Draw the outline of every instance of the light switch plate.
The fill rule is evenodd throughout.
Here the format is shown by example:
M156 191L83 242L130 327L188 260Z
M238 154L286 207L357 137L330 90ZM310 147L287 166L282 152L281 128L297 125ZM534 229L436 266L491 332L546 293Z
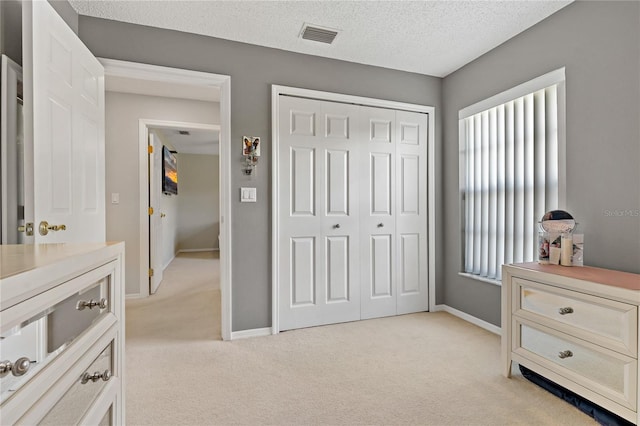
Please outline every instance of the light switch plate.
M240 202L253 202L255 203L257 201L256 188L252 188L242 187L240 192L241 196L240 198Z
M111 203L114 204L119 204L119 193L111 193Z

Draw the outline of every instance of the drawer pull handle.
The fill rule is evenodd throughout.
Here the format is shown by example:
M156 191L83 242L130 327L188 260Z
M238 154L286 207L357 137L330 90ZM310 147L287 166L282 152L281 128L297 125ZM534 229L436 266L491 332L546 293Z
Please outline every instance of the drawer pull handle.
M89 381L94 382L95 382L101 379L106 382L107 381L111 378L111 372L108 370L103 371L102 373L98 371L92 375L87 372L84 373L81 379L81 384L85 384L89 382Z
M558 357L562 359L568 358L573 356L573 353L569 350L564 350L566 351L559 352Z
M570 314L574 312L573 308L569 307L562 307L561 309L560 307L558 311L560 315L563 315Z
M13 363L7 360L0 362L0 377L3 377L7 375L11 372L15 376L21 376L27 373L30 367L31 363L30 359L26 357L21 357Z
M91 309L95 307L99 307L100 309L104 309L108 306L107 300L106 298L102 298L98 301L96 301L92 299L89 301L79 300L76 305L76 309L80 311L84 310L86 308Z

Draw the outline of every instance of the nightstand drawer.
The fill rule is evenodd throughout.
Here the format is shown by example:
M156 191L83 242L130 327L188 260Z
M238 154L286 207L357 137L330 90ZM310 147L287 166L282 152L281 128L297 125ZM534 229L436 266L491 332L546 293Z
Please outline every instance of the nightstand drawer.
M513 289L513 314L539 322L546 326L559 330L633 357L637 357L638 349L637 337L638 333L638 314L636 306L533 282L514 277L512 281Z
M536 324L514 319L513 330L513 351L518 354L578 384L588 388L601 395L629 409L636 410L637 404L637 360L633 358L608 350L596 345Z

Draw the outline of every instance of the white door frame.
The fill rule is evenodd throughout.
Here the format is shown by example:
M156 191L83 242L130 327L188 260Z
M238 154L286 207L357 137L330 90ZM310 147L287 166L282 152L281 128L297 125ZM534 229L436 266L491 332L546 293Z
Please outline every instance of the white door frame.
M230 76L116 60L99 58L105 69L105 76L114 76L134 78L170 83L177 83L207 87L215 86L220 89L220 211L220 272L221 302L221 332L223 340L230 340L232 327L232 288L231 283L232 277L231 204L230 151L231 139ZM148 201L147 168L148 155L146 139L141 139L139 150L139 164L140 212L140 259L148 259ZM141 268L140 283L140 295L147 295L149 291L147 268Z
M428 113L428 118L428 243L428 258L429 262L428 285L429 311L435 311L435 168L435 107L357 96L277 85L272 85L272 188L271 192L272 200L272 333L276 334L280 332L279 321L279 284L280 280L278 267L280 253L279 236L279 197L278 193L280 160L278 156L279 148L279 95L288 95L320 100L347 103L406 111Z
M149 171L157 172L153 167L153 163L148 163L149 159L149 155L147 149L149 138L149 128L160 129L185 129L221 131L221 125L213 124L209 124L150 119L139 119L139 146L141 150L144 150L146 154L144 163L139 163L141 179L144 171L143 168L149 167ZM145 268L141 268L140 275L142 281L143 275L147 280L147 292L142 294L142 283L140 296L150 296L150 281ZM147 238L145 242L152 241L151 237L149 215L145 214L146 219L145 223L147 227ZM147 242L147 251L146 256L148 268L152 268L151 263L150 247ZM147 200L149 199L150 173L145 174L147 193ZM148 212L148 201L145 202L144 212ZM152 206L160 214L159 204L158 206ZM221 202L219 206L224 206ZM141 256L141 260L145 259Z

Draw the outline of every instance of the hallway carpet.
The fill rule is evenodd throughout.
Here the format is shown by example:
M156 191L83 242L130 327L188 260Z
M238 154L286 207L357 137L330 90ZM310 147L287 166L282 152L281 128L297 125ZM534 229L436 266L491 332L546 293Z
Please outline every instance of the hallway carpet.
M225 342L220 340L219 261L209 253L186 253L178 256L167 269L159 291L150 298L126 301L126 415L128 425L528 425L594 425L592 419L516 374L509 380L500 375L500 337L443 312L414 314L284 332L278 335Z

